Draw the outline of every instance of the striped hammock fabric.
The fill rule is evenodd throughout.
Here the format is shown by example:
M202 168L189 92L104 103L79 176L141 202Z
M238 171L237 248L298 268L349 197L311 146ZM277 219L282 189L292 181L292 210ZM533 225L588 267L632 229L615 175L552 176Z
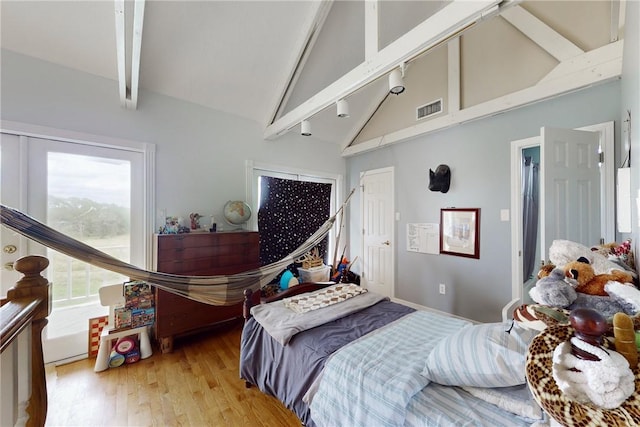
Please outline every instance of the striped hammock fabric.
M333 226L338 215L345 207L354 191L353 189L339 210L331 217L310 237L290 254L283 259L257 269L231 275L205 276L196 276L178 275L145 270L117 259L107 254L57 231L17 210L1 204L0 216L2 225L34 241L59 252L95 266L127 276L132 280L142 280L166 291L211 305L233 305L243 301L245 289L255 291L269 283L284 269L298 258L311 250L326 236Z

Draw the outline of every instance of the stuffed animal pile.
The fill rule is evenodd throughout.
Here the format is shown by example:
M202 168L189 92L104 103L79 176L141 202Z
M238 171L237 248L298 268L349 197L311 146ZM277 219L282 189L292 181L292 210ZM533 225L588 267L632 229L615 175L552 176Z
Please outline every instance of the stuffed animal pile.
M537 284L530 291L530 296L536 303L557 308L572 310L578 308L592 308L606 317L612 317L615 313L623 312L629 315L635 315L640 313L640 292L635 285L637 274L630 267L623 263L619 263L603 255L600 251L596 251L574 242L563 240L555 240L549 251L551 263L545 266L539 271ZM611 245L609 250L613 253L618 246Z

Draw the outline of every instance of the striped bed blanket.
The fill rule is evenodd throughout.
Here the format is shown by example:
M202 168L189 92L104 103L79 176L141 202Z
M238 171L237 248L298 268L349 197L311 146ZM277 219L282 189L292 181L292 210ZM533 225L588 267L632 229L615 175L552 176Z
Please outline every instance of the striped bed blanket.
M345 425L354 426L403 425L407 416L407 409L412 397L430 383L428 379L420 374L424 367L429 353L440 340L467 326L472 325L469 321L421 311L410 314L349 344L331 356L325 366L321 381L310 405L312 418L318 426L330 426Z

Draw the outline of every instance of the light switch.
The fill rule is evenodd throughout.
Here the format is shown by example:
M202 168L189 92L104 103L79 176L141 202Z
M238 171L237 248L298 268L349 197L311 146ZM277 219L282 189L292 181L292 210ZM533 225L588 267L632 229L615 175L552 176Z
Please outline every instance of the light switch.
M510 217L510 213L509 209L501 209L500 212L500 220L503 221L509 221Z

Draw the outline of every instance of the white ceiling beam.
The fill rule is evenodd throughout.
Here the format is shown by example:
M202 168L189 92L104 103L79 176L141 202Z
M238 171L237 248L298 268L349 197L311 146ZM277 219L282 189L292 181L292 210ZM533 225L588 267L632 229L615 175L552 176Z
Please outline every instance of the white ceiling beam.
M460 37L456 37L449 42L447 46L448 52L448 105L446 108L448 112L460 111L461 93L461 82Z
M116 48L120 103L124 108L133 109L137 108L142 35L144 16L145 0L135 0L134 4L131 53L131 57L129 79L127 76L127 60L126 15L125 0L114 0L115 6Z
M575 64L579 63L583 66L573 65L567 68L566 72L553 79L540 81L535 85L519 91L439 117L350 146L342 152L342 157L348 157L377 149L381 147L414 139L415 137L507 111L597 84L620 78L622 71L623 40L583 54L584 60L573 59L569 61Z
M131 64L131 81L130 104L129 108L133 109L137 109L138 91L140 71L141 51L142 38L145 4L145 0L135 0L133 23L132 57Z
M501 12L501 16L517 29L551 55L561 62L567 59L583 54L584 51L540 20L520 6L515 6Z
M623 39L617 42L608 44L601 47L565 61L559 64L537 83L543 83L559 79L583 70L587 70L595 65L610 61L622 56L621 50L623 43Z
M116 37L116 45L117 63L119 94L121 106L126 108L127 92L126 63L126 41L125 32L126 28L125 21L125 13L124 0L115 0L115 15Z
M295 127L302 121L311 117L334 103L386 74L399 65L408 62L420 54L454 37L477 22L498 12L499 0L477 1L455 0L444 8L380 51L370 59L361 64L293 110L288 113L267 127L264 133L264 138L268 140L273 139L289 131Z
M618 41L619 34L620 4L619 0L611 0L611 11L610 34L610 42Z
M307 25L303 26L305 29L305 35L300 38L301 42L297 50L296 54L292 56L291 66L289 68L290 71L280 91L277 102L266 123L273 123L279 116L285 107L310 55L333 4L333 0L325 0L325 1L309 3L315 8L310 15L311 17Z
M365 61L374 57L374 55L378 53L379 49L379 4L378 0L374 0L372 1L366 1L364 15L365 13Z
M626 0L611 0L611 13L610 36L610 42L614 42L618 40L622 35L624 25L625 21L626 5Z

